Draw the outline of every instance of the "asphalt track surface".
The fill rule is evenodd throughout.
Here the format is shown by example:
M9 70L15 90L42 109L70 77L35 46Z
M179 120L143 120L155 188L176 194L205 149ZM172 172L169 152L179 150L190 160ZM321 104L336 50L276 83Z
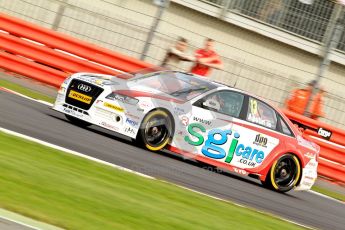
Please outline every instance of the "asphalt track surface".
M259 181L249 178L227 173L216 173L205 169L200 165L171 154L163 153L154 153L134 146L132 142L121 138L117 135L95 126L86 129L78 127L70 123L65 119L64 115L52 110L47 106L0 90L0 127L12 130L54 144L118 165L201 192L240 204L252 207L310 227L321 229L345 229L345 204L335 201L307 192L298 192L292 191L286 194L282 194L263 188Z
M31 228L27 226L22 225L8 220L4 219L0 217L0 229L3 230L33 230L36 228Z

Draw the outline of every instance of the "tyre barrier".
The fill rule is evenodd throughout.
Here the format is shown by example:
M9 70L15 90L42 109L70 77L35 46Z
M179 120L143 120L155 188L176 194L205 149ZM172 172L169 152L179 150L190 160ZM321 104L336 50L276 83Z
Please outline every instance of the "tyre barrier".
M139 60L95 45L23 20L0 12L0 68L26 76L58 88L66 77L72 73L79 72L84 72L101 73L115 75L119 75L120 71L131 72L142 69L155 67L153 65ZM321 148L320 153L318 173L321 175L337 181L345 183L345 131L329 125L283 109L284 114L292 121L305 129L304 133L304 137L318 144Z

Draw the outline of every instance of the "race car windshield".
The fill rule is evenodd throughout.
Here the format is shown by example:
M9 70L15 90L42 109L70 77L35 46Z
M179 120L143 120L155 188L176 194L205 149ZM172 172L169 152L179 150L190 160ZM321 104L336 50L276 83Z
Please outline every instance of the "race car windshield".
M133 86L135 85L147 87L155 89L165 93L183 100L189 100L199 95L204 93L217 87L214 83L208 81L200 78L195 77L192 75L187 73L171 71L167 71L165 72L159 72L151 73L135 78L129 80L128 83Z

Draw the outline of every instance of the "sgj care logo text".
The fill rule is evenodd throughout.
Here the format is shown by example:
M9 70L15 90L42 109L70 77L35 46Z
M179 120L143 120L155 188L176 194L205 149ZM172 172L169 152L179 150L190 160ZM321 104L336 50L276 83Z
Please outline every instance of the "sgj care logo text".
M252 146L244 143L239 142L241 136L239 132L234 132L229 129L221 130L223 129L213 129L208 131L207 136L205 127L199 123L193 123L188 125L188 131L191 136L185 136L184 140L191 145L196 146L202 146L201 153L207 157L214 159L224 159L224 162L229 163L233 160L234 156L240 157L239 163L249 166L254 167L262 162L265 157L265 153L263 151L259 150ZM225 149L225 146L229 146L229 147ZM229 141L231 143L226 145Z

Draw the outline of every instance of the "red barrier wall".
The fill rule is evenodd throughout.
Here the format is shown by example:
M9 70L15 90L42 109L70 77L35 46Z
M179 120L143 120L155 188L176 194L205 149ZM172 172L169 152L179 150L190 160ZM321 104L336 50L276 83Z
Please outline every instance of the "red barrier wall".
M30 42L8 34L0 34L0 49L6 50L14 54L26 57L48 66L52 66L61 70L65 72L75 73L76 72L94 72L110 74L114 75L120 73L105 67L93 64L88 61L66 54L58 52L53 49Z
M345 183L345 179L344 177L345 173L345 169L344 165L335 164L331 162L327 161L323 159L319 159L318 174L319 172L319 174L332 179L338 181Z
M0 49L5 50L13 54L19 55L29 59L35 60L37 64L43 64L54 69L69 73L79 72L83 71L116 75L120 73L117 70L128 72L146 68L153 67L153 65L95 45L72 37L34 24L5 14L0 13L0 29L7 33L1 33L0 40ZM45 79L45 83L58 87L61 82L61 78L57 78L53 79L55 75L49 75L49 79ZM10 68L4 63L0 63L0 67L15 72L21 72L21 66L16 66L14 62ZM32 70L36 67L42 69L37 65L31 65ZM24 41L23 38L28 39L35 42ZM67 53L58 52L56 49L66 52ZM63 75L66 76L65 72Z
M52 85L58 87L68 75L68 74L33 62L21 57L16 56L5 52L0 52L0 67L8 70L34 79L44 83Z
M283 110L284 113L290 120L298 122L308 127L307 133L310 135L315 136L319 136L315 130L316 130L320 127L327 129L332 131L332 135L330 141L336 143L340 145L345 146L345 131L336 127L330 125L323 122L312 119L295 113L288 110Z

